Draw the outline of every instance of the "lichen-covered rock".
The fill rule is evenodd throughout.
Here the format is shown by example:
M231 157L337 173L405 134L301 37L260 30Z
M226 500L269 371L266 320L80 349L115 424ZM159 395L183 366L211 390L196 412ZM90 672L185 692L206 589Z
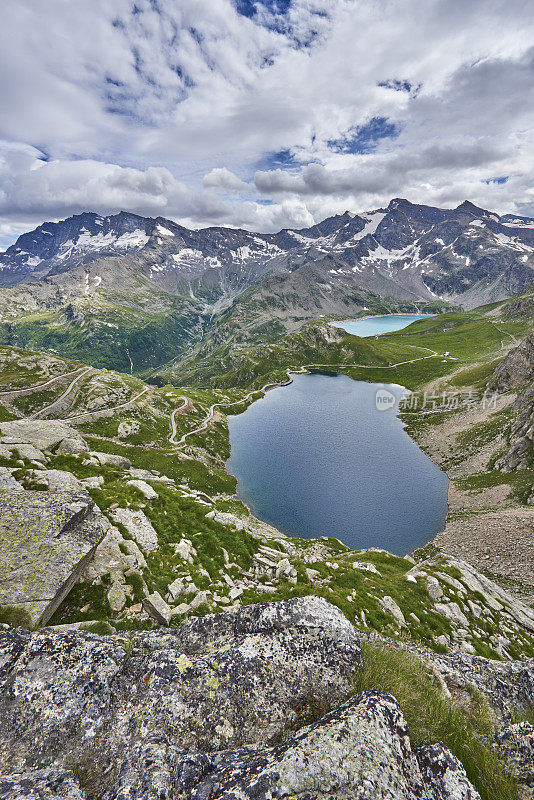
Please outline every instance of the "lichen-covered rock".
M133 479L128 481L127 480L127 484L133 486L139 490L144 496L146 500L150 500L157 499L158 495L151 485L145 481L141 479Z
M520 781L528 786L534 786L534 726L527 722L523 722L503 727L496 735L496 743L505 753L508 762Z
M462 765L449 749L440 743L421 748L416 753L417 759L426 788L426 800L480 800L480 795L469 781Z
M92 451L88 454L91 459L93 459L101 465L107 465L114 466L125 469L130 469L131 465L130 460L123 456L115 454L105 453L97 451Z
M125 607L127 598L123 584L115 579L107 593L107 599L112 611L119 612Z
M171 618L171 609L158 592L154 592L143 599L143 607L152 618L160 625L168 626Z
M112 515L115 521L123 525L141 547L146 551L151 551L159 548L157 533L151 523L142 510L135 511L125 508L117 508Z
M391 596L386 595L378 600L380 606L384 612L390 614L401 628L406 625L405 618L400 608Z
M68 593L93 555L109 524L86 493L6 490L0 494L0 605L23 608L34 626L45 623Z
M118 791L108 794L105 800L151 800L155 798L175 797L187 800L268 800L299 797L315 800L478 800L480 796L469 783L459 762L442 744L419 753L412 752L406 722L393 696L370 691L354 697L316 722L301 729L288 741L269 748L244 748L212 754L179 750L164 737L155 738L141 745L130 754L120 774Z
M0 467L0 490L7 490L24 491L24 487L15 479L10 470L5 467Z
M36 770L28 773L0 776L0 800L85 800L85 794L81 791L78 783L71 771L50 769Z
M0 441L10 446L18 443L30 445L40 451L55 450L66 440L76 443L79 452L89 449L83 438L68 422L60 420L35 420L25 419L0 423Z
M74 474L70 472L56 469L42 470L36 471L34 481L41 485L50 491L65 491L78 492L83 491L83 487Z
M42 768L52 763L63 767L93 758L105 767L112 763L121 764L129 751L152 736L164 736L181 747L211 751L218 748L269 743L296 721L308 706L335 707L350 693L355 671L359 668L360 650L356 632L340 611L319 598L308 597L242 608L234 614L221 614L192 619L180 628L137 633L127 647L124 633L104 637L81 631L56 632L52 627L33 634L17 629L0 626L0 769L4 774Z
M141 570L147 567L146 561L138 545L132 539L124 539L118 529L113 526L108 531L98 546L92 558L85 568L81 576L82 580L93 582L100 582L103 576L109 573L114 578L119 576L130 570ZM126 550L127 554L122 551Z

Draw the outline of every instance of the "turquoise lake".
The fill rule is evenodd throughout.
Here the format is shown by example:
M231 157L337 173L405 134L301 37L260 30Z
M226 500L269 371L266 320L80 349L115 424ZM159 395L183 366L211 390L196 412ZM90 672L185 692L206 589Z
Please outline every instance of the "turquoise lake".
M331 323L335 326L343 329L349 333L362 337L372 336L403 329L415 321L426 318L431 315L413 314L396 314L394 315L374 316L363 319L347 320Z
M229 417L231 453L226 469L238 478L238 497L245 502L256 516L287 534L307 538L333 536L355 549L379 547L402 556L427 542L444 527L447 508L448 478L419 448L407 434L397 414L398 402L405 392L400 386L353 381L345 375L316 373L294 375L292 384L271 390L242 414ZM386 410L377 410L376 390L392 392L392 405Z

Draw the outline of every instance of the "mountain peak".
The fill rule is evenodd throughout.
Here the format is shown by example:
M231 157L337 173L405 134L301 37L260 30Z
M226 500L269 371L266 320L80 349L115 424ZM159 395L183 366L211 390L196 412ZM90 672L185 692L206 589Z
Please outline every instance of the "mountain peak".
M396 210L397 208L411 205L410 201L404 198L397 198L392 199L388 205L387 208L388 211Z
M477 215L483 214L484 215L490 213L481 208L476 206L475 204L468 200L464 200L461 204L456 207L455 211L464 211L473 213Z

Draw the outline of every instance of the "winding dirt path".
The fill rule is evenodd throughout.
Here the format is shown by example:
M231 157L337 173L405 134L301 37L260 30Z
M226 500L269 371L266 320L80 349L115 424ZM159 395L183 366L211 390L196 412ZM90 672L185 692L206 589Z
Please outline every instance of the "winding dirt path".
M230 402L218 402L209 407L208 413L202 423L194 429L182 435L180 439L176 441L176 429L174 416L183 406L175 410L171 416L172 434L168 441L179 446L184 445L188 437L206 431L213 417L216 409L222 407L229 407L242 404L251 398L254 394L263 393L270 388L289 385L292 381L291 373L299 373L308 369L319 368L330 368L334 367L378 369L392 369L398 366L431 358L445 356L429 348L412 345L407 345L416 349L428 351L430 355L422 356L411 360L399 362L394 364L374 366L373 365L351 364L308 364L304 365L299 369L287 369L288 380L284 382L271 382L258 389L251 390L242 398L236 401Z
M108 408L96 409L92 411L85 412L65 418L68 420L78 419L82 417L91 416L95 414L112 412L129 406L150 391L151 387L147 386L140 392L129 400L117 405Z
M28 417L31 419L36 419L41 415L48 411L62 401L66 397L68 396L74 387L84 376L93 371L93 367L88 367L74 379L71 382L64 393L59 396L58 398L48 405L35 412Z
M170 416L171 428L171 436L169 437L169 441L172 445L176 443L177 428L176 427L176 414L183 410L188 404L190 399L183 395L178 397L183 401L182 404L173 411Z
M74 370L58 375L40 384L34 385L36 386L21 387L0 392L0 396L19 394L24 393L30 393L50 385L80 371L84 367L79 367Z

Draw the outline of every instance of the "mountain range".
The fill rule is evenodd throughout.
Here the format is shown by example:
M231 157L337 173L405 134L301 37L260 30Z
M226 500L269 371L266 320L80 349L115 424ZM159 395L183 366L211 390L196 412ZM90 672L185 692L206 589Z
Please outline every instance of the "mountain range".
M21 237L0 256L0 339L6 342L54 349L58 336L71 341L71 353L103 366L146 370L190 350L210 330L216 341L254 342L274 339L321 315L352 315L367 310L407 310L431 304L432 310L454 306L467 309L516 294L534 279L534 219L507 214L502 217L466 201L453 210L414 204L404 199L393 199L387 207L360 214L346 212L326 219L310 228L265 234L220 227L191 230L162 217L148 218L125 212L105 217L86 212L59 222L47 222ZM98 357L90 355L93 336L100 342ZM164 331L166 342L155 342Z

